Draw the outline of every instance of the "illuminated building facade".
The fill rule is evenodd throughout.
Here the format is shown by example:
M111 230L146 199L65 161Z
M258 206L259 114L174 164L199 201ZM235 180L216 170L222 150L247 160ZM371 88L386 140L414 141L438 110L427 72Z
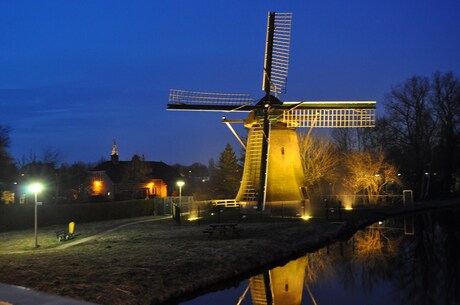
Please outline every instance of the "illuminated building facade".
M120 161L118 155L118 149L115 142L114 143L110 161L106 161L101 163L89 171L88 188L90 197L114 200L139 199L145 199L153 197L165 197L171 194L175 184L181 177L179 173L172 167L163 162L151 161L145 161L138 156L134 156L131 161Z

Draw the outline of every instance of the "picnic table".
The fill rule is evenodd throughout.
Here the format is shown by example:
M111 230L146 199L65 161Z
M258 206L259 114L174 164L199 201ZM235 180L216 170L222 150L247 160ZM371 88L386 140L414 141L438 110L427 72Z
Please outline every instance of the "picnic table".
M214 224L209 224L209 227L204 230L203 229L203 233L207 233L209 238L213 236L214 232L220 236L227 236L227 232L234 236L239 237L239 234L242 230L242 228L238 226L238 223L212 223Z

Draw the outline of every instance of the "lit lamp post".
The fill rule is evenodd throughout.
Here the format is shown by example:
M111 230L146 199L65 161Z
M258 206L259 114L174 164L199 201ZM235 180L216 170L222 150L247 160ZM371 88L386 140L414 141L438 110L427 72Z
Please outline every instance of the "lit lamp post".
M181 192L183 185L184 187L185 182L183 181L177 181L177 183L176 183L179 188L179 206L181 203Z
M175 219L180 225L180 210L182 191L182 187L185 185L184 181L179 180L181 181L177 181L176 184L179 188L179 203L178 205L174 205L173 210L173 219Z
M29 186L29 191L33 192L35 200L34 201L34 225L35 243L35 247L38 247L38 226L37 207L38 204L37 199L38 193L42 191L44 187L43 186L42 184L38 183L34 183Z

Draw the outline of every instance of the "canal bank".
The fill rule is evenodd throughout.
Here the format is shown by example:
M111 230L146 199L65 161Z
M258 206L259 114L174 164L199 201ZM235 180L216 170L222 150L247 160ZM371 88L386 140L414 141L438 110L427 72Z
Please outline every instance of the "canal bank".
M203 233L204 225L191 224L177 225L170 220L151 222L143 222L114 231L73 247L60 250L52 247L13 254L2 252L0 256L0 282L27 287L37 290L101 304L159 304L163 302L176 300L187 295L215 287L221 283L255 274L262 268L282 264L288 260L319 248L337 239L346 238L363 226L399 213L409 213L402 208L359 211L354 214L352 220L330 223L313 219L307 222L290 221L255 223L241 223L243 229L240 238L209 238ZM459 205L459 200L417 204L413 210L419 210ZM84 238L87 231L92 231L82 224L77 238Z
M348 239L337 241L315 251L306 253L280 266L262 270L257 274L219 290L209 292L189 300L179 301L180 305L218 304L223 305L279 304L302 305L320 304L337 305L373 304L397 305L418 304L436 305L460 304L460 295L458 291L460 284L459 254L460 244L460 227L457 222L460 217L460 208L444 208L427 210L409 214L399 215L379 221L359 230Z

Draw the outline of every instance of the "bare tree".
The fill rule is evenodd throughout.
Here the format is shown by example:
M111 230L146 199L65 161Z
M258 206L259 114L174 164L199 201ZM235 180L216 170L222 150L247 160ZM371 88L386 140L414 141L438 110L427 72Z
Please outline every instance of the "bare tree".
M386 156L392 156L395 149L395 143L394 143L396 136L394 129L391 128L391 119L387 117L381 117L376 120L375 128L366 128L360 129L361 133L362 151L367 151L375 153L382 151L386 152Z
M339 156L337 150L330 140L323 137L317 136L307 133L299 133L299 145L303 168L305 185L307 186L311 186L318 183L323 179L332 182L336 180L337 174L336 167L339 161Z
M9 189L8 184L12 183L14 178L16 180L15 174L16 176L16 167L13 160L8 152L8 149L10 144L10 140L9 133L11 129L7 126L0 125L0 197L1 199L2 192Z
M55 149L51 147L47 147L43 150L42 155L42 162L45 163L49 163L54 164L57 168L64 160L64 156L62 152L57 149Z
M432 86L431 101L436 112L439 123L438 138L438 153L437 160L439 164L439 172L441 181L442 195L451 195L453 191L454 177L458 172L460 160L459 156L460 136L460 81L450 72L443 74L438 72L433 75Z
M123 174L122 183L140 183L147 182L152 171L152 170L148 163L145 162L143 156L142 159L139 155L135 154L132 158L130 163L126 164L126 165L123 169Z
M400 149L399 163L405 167L406 178L418 194L421 199L426 197L429 186L425 173L431 171L437 124L433 109L430 102L430 81L425 77L414 76L402 84L395 87L387 97L386 107L391 124L395 137L395 143Z
M361 193L367 196L369 201L372 205L376 203L379 195L384 194L384 190L389 183L401 184L398 176L396 167L386 161L383 151L373 155L371 152L352 152L345 155L344 161L347 172L347 174L344 178L344 185L348 187L354 194Z
M347 128L336 128L338 129L333 129L331 133L331 137L332 141L339 151L344 152L350 152L356 149L358 145L357 141L357 137L356 130Z

